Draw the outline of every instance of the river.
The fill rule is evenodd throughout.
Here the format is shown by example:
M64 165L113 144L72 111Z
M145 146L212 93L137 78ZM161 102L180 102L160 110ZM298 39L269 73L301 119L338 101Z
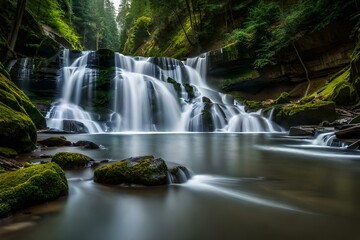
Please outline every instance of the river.
M85 150L78 147L49 148L41 153L50 154L61 151L81 152L97 160L108 159L115 161L129 157L149 154L162 158L167 161L184 165L192 171L193 177L187 183L155 187L115 187L105 186L92 182L92 169L66 172L70 187L69 196L48 204L29 209L0 222L0 239L5 240L106 240L221 239L360 239L359 223L360 219L360 152L313 145L310 140L289 138L282 134L210 133L182 133L132 134L101 134L67 135L68 140L74 142L78 140L90 140L104 147L100 150ZM49 135L39 134L40 139Z

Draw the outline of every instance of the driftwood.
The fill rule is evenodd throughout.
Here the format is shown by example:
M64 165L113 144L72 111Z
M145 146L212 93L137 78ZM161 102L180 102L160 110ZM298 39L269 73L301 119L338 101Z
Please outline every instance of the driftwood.
M339 139L360 139L360 126L359 124L352 127L340 130L335 132L336 137Z
M354 150L360 148L360 140L357 140L357 141L348 146L347 149Z

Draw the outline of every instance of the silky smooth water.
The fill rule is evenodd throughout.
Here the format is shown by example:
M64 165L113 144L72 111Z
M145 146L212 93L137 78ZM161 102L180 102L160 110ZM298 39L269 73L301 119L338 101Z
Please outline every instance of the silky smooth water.
M105 186L92 182L92 169L80 171L66 171L70 188L69 196L58 201L27 210L28 214L19 213L14 217L1 221L0 236L1 240L77 240L81 239L92 240L104 239L108 240L131 239L137 240L186 239L351 239L360 239L359 223L360 219L360 152L314 145L310 140L293 139L277 134L229 134L221 133L145 134L114 134L68 135L68 139L74 142L78 140L90 140L105 147L100 150L86 150L76 147L50 148L41 153L52 154L61 151L68 151L85 153L97 160L105 159L120 160L128 157L151 154L167 161L185 165L193 172L194 176L187 183L156 187L115 187ZM56 206L55 210L47 212L52 206ZM48 136L40 134L40 138Z

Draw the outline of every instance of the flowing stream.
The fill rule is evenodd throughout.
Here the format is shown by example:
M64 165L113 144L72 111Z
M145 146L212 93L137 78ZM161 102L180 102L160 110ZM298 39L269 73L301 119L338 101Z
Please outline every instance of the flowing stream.
M118 53L114 53L114 67L108 69L104 77L104 70L100 70L89 63L95 53L90 51L84 52L76 59L70 58L69 50L63 50L63 65L59 81L61 96L53 105L47 116L48 127L60 130L64 129L64 121L72 120L83 124L90 134L107 131L114 132L232 132L274 132L281 131L281 128L259 112L253 113L247 113L241 103L230 96L216 91L207 85L206 81L207 65L207 53L195 58L188 59L184 62L169 58L149 58L124 56Z
M282 134L258 133L141 133L137 134L123 133L102 133L100 134L88 134L66 135L70 141L89 140L104 146L99 150L87 150L77 147L49 148L40 153L51 154L61 151L67 151L84 153L97 160L108 159L115 161L134 156L153 154L170 162L187 166L193 172L193 177L186 183L155 187L113 187L97 184L92 181L93 169L66 171L70 189L69 196L54 202L28 209L0 222L0 239L5 240L76 240L81 239L94 240L103 239L112 240L125 239L148 240L175 239L311 239L360 239L358 224L360 220L360 151L348 151L341 148L332 148L314 144L309 140L289 138ZM41 139L52 135L40 134Z

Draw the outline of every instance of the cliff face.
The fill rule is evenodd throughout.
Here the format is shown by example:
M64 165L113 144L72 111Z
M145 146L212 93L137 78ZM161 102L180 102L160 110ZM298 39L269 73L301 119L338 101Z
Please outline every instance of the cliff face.
M294 46L289 46L283 49L277 56L277 64L260 69L254 69L253 65L254 59L252 52L237 45L231 45L222 49L214 51L210 53L210 59L209 74L213 84L217 85L227 91L232 92L241 97L254 100L264 100L268 98L275 99L282 92L289 92L291 98L299 98L304 95L306 87L306 78L305 71L295 50ZM324 85L331 76L351 63L351 56L354 50L355 40L349 37L352 33L354 28L355 22L347 21L335 21L320 31L305 35L294 42L294 44L309 74L311 81L311 90L312 92Z

